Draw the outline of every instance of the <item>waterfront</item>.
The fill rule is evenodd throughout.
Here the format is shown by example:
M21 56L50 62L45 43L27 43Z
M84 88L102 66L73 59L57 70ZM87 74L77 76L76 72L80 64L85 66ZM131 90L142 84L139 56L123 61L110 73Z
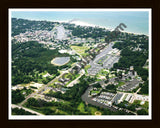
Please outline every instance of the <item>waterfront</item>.
M149 21L149 12L147 11L110 11L106 9L107 10L100 11L96 11L96 9L92 11L87 11L89 10L84 11L78 10L80 11L73 10L73 9L69 11L56 11L52 10L48 11L43 11L43 10L39 12L37 11L27 11L19 12L13 11L12 13L12 17L17 18L22 18L32 20L44 20L60 22L67 22L72 21L69 23L73 23L78 25L89 26L98 26L108 28L113 30L118 25L121 23L123 23L127 25L127 29L126 27L125 30L126 32L139 33L149 35L149 25L148 27Z

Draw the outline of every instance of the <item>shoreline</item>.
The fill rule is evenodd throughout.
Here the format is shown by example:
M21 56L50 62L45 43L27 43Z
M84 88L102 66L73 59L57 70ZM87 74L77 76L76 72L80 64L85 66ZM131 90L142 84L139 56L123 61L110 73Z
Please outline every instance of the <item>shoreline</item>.
M42 21L55 22L64 23L75 24L76 26L80 25L78 26L82 26L86 27L84 26L88 27L86 26L91 27L96 27L103 28L109 31L113 31L115 29L113 28L108 28L104 26L96 25L92 24L82 21L78 21L78 20L71 22L70 23L71 20L66 21L68 20L45 20L31 19L18 18L16 19L21 19L33 21ZM130 34L139 35L144 35L149 36L149 34L139 33L135 32L121 31L122 32ZM11 18L15 18L17 17L13 17Z
M53 22L59 22L59 23L69 23L69 24L75 24L77 26L79 25L79 26L86 26L87 27L88 26L88 27L99 27L99 28L103 28L110 31L113 31L114 30L114 28L107 28L106 26L95 25L90 23L92 23L84 22L84 21L79 21L77 20L77 21L70 22L70 20L69 21L63 21L63 20L55 20ZM129 31L120 31L125 33L128 33L128 34L134 34L134 35L146 35L146 36L149 36L150 35L144 34L145 33L129 32ZM70 23L69 22L70 22Z
M91 27L96 27L103 28L109 31L113 31L115 29L111 28L108 28L104 26L96 25L85 22L81 21L75 22L77 21L74 21L71 23L68 24L75 24L77 26L84 26L88 27L86 26ZM148 35L143 33L131 32L125 31L121 31L121 32L130 34L139 35L143 35L150 36ZM64 23L68 23L68 21L52 21L55 22Z

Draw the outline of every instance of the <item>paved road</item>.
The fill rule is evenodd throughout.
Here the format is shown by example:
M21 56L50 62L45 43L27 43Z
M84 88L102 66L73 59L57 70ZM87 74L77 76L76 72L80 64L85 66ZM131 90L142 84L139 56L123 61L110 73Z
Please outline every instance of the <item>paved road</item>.
M39 92L34 92L26 97L24 101L23 101L18 105L22 107L23 104L27 102L28 99L34 96L39 93L40 93L47 87L51 84L57 79L63 75L65 73L67 73L67 71L64 71L63 73L55 78L51 81L45 85L42 86L38 91ZM74 66L74 65L69 69L67 70L70 71Z
M82 72L79 77L78 77L66 86L69 87L75 86L73 85L76 84L79 79L80 77L81 79L81 76L85 74L85 71L83 69Z
M13 108L20 108L24 109L24 110L29 112L33 114L35 114L39 116L43 116L44 115L33 110L17 105L13 104L10 106Z
M136 92L136 95L141 89L140 87Z
M112 42L111 41L105 49L104 48L102 52L97 55L96 56L94 60L95 63L98 59L99 59L110 52L108 51L111 51L112 49L112 46L115 44Z
M120 57L116 55L108 55L108 54L113 48L111 47L115 44L112 42L110 42L106 48L104 48L102 52L97 55L96 56L93 61L90 61L91 68L88 69L88 74L94 75L98 73L102 68L108 68L110 69L113 65L114 63L118 62L118 61ZM104 57L108 56L108 58L104 60L105 61L101 63L103 63L103 66L102 66L99 64L96 63L103 57Z
M96 106L104 108L107 108L113 111L117 111L115 108L111 107L105 105L92 100L92 98L90 97L88 97L89 89L90 91L91 85L90 88L89 86L85 92L81 97L83 101L93 105Z
M88 93L91 87L92 86L88 87L88 88L85 92L81 97L83 101L93 105L96 106L104 108L107 108L111 110L112 111L117 111L114 107L118 107L113 105L113 107L111 107L105 105L92 100L92 98L90 97L88 97ZM126 111L127 111L134 114L135 115L136 115L138 114L134 112L127 109L122 108L124 109L121 110Z
M45 85L42 86L38 91L39 92L34 92L26 97L25 100L20 103L19 106L21 106L26 102L27 102L28 99L39 93L40 93L47 87L51 84L57 79L63 75L63 74L67 72L63 72L63 73L55 78L51 81Z

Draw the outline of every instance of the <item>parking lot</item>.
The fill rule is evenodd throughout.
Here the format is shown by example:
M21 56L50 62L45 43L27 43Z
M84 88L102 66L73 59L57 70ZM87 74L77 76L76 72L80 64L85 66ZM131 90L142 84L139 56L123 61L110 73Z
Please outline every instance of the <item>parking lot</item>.
M123 91L131 91L137 87L139 86L139 81L137 79L133 79L132 81L125 82L126 84L122 86L118 87L118 90Z
M101 53L96 56L94 60L90 62L91 68L88 69L88 74L92 75L96 75L101 69L105 68L109 69L112 68L113 64L117 62L118 62L118 61L120 57L114 54L108 54L112 52L110 51L116 51L112 49L113 44L114 45L112 41L108 46L108 47L104 49Z

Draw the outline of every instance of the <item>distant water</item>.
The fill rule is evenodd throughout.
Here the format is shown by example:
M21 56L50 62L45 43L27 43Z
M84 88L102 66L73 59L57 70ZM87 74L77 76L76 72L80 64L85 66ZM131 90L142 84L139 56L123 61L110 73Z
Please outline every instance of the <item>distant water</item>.
M87 24L92 24L97 26L101 26L112 29L116 28L120 23L124 23L127 27L124 31L143 34L149 35L149 12L147 11L106 11L102 12L94 11L93 12L87 11L83 12L79 11L73 12L75 11L68 11L64 12L60 11L20 11L12 11L11 16L11 17L18 18L28 19L35 20L40 20L59 21L68 21L72 20L80 22L84 22Z

